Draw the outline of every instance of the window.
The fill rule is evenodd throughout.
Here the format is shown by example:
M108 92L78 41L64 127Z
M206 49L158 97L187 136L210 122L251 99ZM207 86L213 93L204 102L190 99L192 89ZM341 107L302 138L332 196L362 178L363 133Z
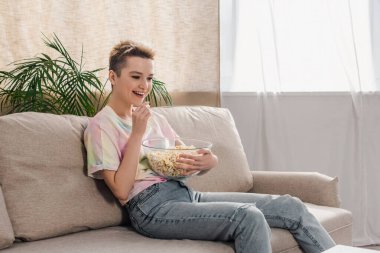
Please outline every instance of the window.
M235 0L220 0L221 34L221 91L248 91L253 92L276 91L373 91L380 89L376 87L372 53L370 11L370 0Z

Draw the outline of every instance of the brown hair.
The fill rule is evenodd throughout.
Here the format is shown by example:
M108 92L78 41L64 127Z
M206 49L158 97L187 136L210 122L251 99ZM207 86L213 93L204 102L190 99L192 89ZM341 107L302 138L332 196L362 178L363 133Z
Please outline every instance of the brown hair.
M115 45L112 49L110 53L109 62L109 70L113 70L117 76L120 76L121 69L126 66L127 62L127 56L135 56L154 60L155 53L152 49L140 43L135 42L130 40L125 40Z

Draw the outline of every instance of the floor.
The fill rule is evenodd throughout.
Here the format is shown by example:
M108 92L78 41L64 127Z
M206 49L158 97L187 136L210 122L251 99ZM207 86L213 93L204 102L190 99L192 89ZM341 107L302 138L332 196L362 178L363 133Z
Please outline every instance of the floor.
M380 251L380 245L376 245L378 246L366 246L362 248L370 249L378 251Z

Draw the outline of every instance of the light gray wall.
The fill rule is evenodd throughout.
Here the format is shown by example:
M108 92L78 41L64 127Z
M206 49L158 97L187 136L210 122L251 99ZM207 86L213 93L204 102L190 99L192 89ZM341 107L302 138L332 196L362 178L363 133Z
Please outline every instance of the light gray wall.
M276 96L269 95L265 97L252 93L222 93L222 107L230 108L245 149L248 161L252 170L291 171L299 171L320 172L339 179L339 191L343 207L353 212L354 218L354 242L357 246L372 243L380 243L380 220L377 215L380 211L380 198L378 198L380 173L380 93L371 93L361 97L342 92L312 93L298 92L300 93L286 93Z
M372 3L372 36L373 46L372 44L374 60L376 76L376 81L378 89L380 90L380 0L373 0Z

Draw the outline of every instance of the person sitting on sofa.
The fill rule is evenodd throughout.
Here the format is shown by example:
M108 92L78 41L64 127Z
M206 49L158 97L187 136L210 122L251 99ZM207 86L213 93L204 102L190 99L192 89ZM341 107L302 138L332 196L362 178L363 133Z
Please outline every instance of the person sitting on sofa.
M335 242L312 214L307 209L300 199L287 195L277 195L228 192L220 193L195 191L180 180L167 179L158 175L144 162L144 153L141 147L143 139L159 137L173 139L179 137L162 115L150 111L149 106L144 100L152 88L152 79L154 75L154 51L143 44L128 40L121 42L113 47L109 60L109 77L112 87L112 92L108 103L89 122L84 134L84 141L87 152L88 176L97 179L103 179L128 214L135 230L141 234L152 238L233 241L236 253L271 253L271 232L270 227L280 228L289 230L297 241L303 251L312 253L321 252L334 246ZM188 170L187 176L200 171L199 176L217 166L218 158L210 149L201 149L198 156L186 154L181 154L176 167Z

